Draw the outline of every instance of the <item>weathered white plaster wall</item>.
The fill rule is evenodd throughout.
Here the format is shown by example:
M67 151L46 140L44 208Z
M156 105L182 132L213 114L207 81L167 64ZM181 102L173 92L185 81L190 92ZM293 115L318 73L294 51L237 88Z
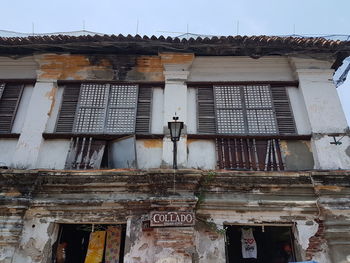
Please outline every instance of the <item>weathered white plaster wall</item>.
M13 156L17 145L18 139L0 139L0 166L6 166L10 167L11 166L12 158Z
M197 132L197 92L195 88L188 88L187 93L187 133L190 134L196 134Z
M332 78L334 70L330 69L331 62L312 59L291 58L291 63L295 70L295 74L299 80L299 87L306 106L306 110L308 115L312 133L314 134L312 140L312 147L314 155L316 169L346 169L350 168L350 144L349 135L346 135L348 127L344 113ZM345 135L342 141L342 145L331 145L332 137L327 136L330 134L338 134Z
M298 134L300 135L311 134L311 126L309 121L307 112L303 96L299 88L295 87L288 87L287 90L290 101L291 106Z
M313 133L330 133L343 132L348 127L340 102L337 92L332 80L333 70L317 69L297 69L296 71L299 77L299 86L302 92L308 114L311 127Z
M17 111L14 122L13 123L12 129L12 133L21 133L25 120L27 113L28 108L33 90L33 86L31 85L27 85L24 89L21 98L20 103L19 103Z
M0 57L0 79L36 79L37 77L36 71L38 67L37 63L35 61L33 56L29 56L16 59L15 59L7 57Z
M27 114L19 140L12 161L12 166L18 168L36 168L40 148L43 141L42 134L45 130L46 124L53 106L54 97L57 89L55 83L51 82L42 82L38 81L35 85L28 108Z
M162 88L153 88L152 108L151 121L151 133L156 134L162 134L163 132L164 119L163 121L164 114L164 89Z
M199 140L187 139L188 155L187 166L188 168L205 169L216 169L216 151L215 144L214 140Z
M166 81L165 80L164 99L164 131L168 133L168 134L163 140L163 160L162 165L164 166L171 167L173 163L173 143L171 142L167 126L169 121L173 121L174 115L178 116L180 121L184 122L185 126L184 129L184 133L186 133L187 114L187 86L184 81L187 79L189 72L185 70L181 70L177 68L170 67L164 73ZM177 162L179 167L187 167L187 144L186 146L187 136L181 136L180 141L177 142L177 158Z
M313 136L311 143L313 153L318 157L315 160L315 167L319 169L350 169L350 136L345 136L341 139L341 136L337 136L336 139L339 140L340 138L342 144L338 145L330 144L330 142L334 142L334 138L326 135L321 135L317 134Z
M159 168L161 165L162 159L163 141L160 139L138 139L136 142L136 146L137 160L138 168L140 169Z
M173 162L173 143L170 138L171 137L164 137L163 142L162 166L163 167L172 168ZM187 166L187 139L185 136L181 136L180 139L181 140L177 142L177 163L179 168L186 168Z
M61 106L64 88L65 87L59 87L58 86L57 91L53 100L53 107L49 116L49 118L47 122L45 132L49 133L53 133L55 130L55 128L57 120L59 113L60 106Z
M64 139L56 139L54 140L46 140L42 143L39 154L38 159L37 168L54 169L64 169L67 156L69 149L70 144L70 140Z
M198 262L201 263L225 263L226 261L225 248L226 247L224 235L220 234L217 234L217 237L213 238L214 237L210 237L210 233L206 233L203 231L196 231L195 234L195 238L196 248L198 255ZM223 228L219 226L219 230Z
M19 246L14 254L12 263L46 263L51 256L51 250L52 246L56 240L57 236L58 229L58 225L47 221L37 218L35 219L31 219L25 220Z
M188 80L191 81L262 81L291 81L295 80L293 73L288 60L286 57L276 56L263 57L258 59L252 59L254 58L236 56L236 57L229 56L221 57L213 57L210 56L206 57L195 57Z

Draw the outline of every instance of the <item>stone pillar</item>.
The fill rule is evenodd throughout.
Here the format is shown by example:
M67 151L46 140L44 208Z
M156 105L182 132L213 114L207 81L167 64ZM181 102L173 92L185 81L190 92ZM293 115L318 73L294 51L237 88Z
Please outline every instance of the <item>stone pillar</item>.
M163 140L163 146L162 165L165 167L172 167L173 163L173 144L170 139L170 134L167 126L169 121L172 121L175 114L179 117L179 121L184 122L184 128L180 139L177 143L177 162L179 168L187 166L187 125L187 87L186 82L189 75L189 69L192 64L194 56L191 54L161 54L162 63L164 67L165 86L164 93L164 130L165 136Z
M40 148L43 142L42 134L45 130L47 122L51 113L55 100L54 100L57 89L56 83L52 81L42 81L38 80L35 85L33 91L28 108L21 134L19 138L12 162L12 167L29 169L36 168L36 166L38 159Z
M294 65L296 74L299 80L299 87L303 96L309 121L311 125L311 130L313 135L312 140L312 148L315 161L315 169L350 169L350 144L349 135L345 135L349 128L334 84L332 78L334 70L330 69L331 64L326 61L321 61L309 59L292 58L291 60ZM344 135L341 145L330 144L334 139L328 135L334 134L339 135L335 139L339 139Z

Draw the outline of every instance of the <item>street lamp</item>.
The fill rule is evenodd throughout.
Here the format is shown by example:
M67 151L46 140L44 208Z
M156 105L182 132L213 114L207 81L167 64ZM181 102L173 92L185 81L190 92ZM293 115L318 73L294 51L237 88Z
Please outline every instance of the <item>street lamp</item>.
M171 140L173 143L173 169L177 169L177 141L179 141L181 133L181 131L183 128L183 122L178 122L179 117L175 116L173 118L174 121L170 122L168 122L168 127L170 131Z

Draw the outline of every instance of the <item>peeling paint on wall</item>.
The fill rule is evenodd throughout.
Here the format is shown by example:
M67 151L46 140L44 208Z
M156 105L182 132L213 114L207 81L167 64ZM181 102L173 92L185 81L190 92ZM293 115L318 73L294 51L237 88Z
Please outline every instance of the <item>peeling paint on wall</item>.
M161 139L146 139L148 140L143 140L143 144L145 148L162 148L163 146L163 140Z
M47 92L45 95L48 99L52 101L51 104L50 108L47 114L49 115L47 116L50 116L54 108L55 104L55 98L57 90L57 88L55 87L50 90L52 91Z
M306 170L313 169L314 165L314 161L313 156L311 149L311 145L309 141L298 141L288 140L290 141L281 140L280 142L282 155L286 166L286 170Z
M96 65L92 65L89 60L87 56L83 55L76 55L64 54L60 55L54 54L45 54L37 57L38 65L39 63L38 78L41 79L46 79L69 80L81 80L91 78L93 71L105 70L109 70L113 75L111 64L106 60L102 60Z

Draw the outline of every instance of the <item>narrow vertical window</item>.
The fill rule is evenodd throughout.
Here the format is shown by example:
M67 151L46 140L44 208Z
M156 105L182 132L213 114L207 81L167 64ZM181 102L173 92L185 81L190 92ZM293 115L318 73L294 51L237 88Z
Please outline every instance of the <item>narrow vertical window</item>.
M10 84L0 83L0 133L10 133L11 131L14 120L22 93L23 91L24 85L20 84Z

